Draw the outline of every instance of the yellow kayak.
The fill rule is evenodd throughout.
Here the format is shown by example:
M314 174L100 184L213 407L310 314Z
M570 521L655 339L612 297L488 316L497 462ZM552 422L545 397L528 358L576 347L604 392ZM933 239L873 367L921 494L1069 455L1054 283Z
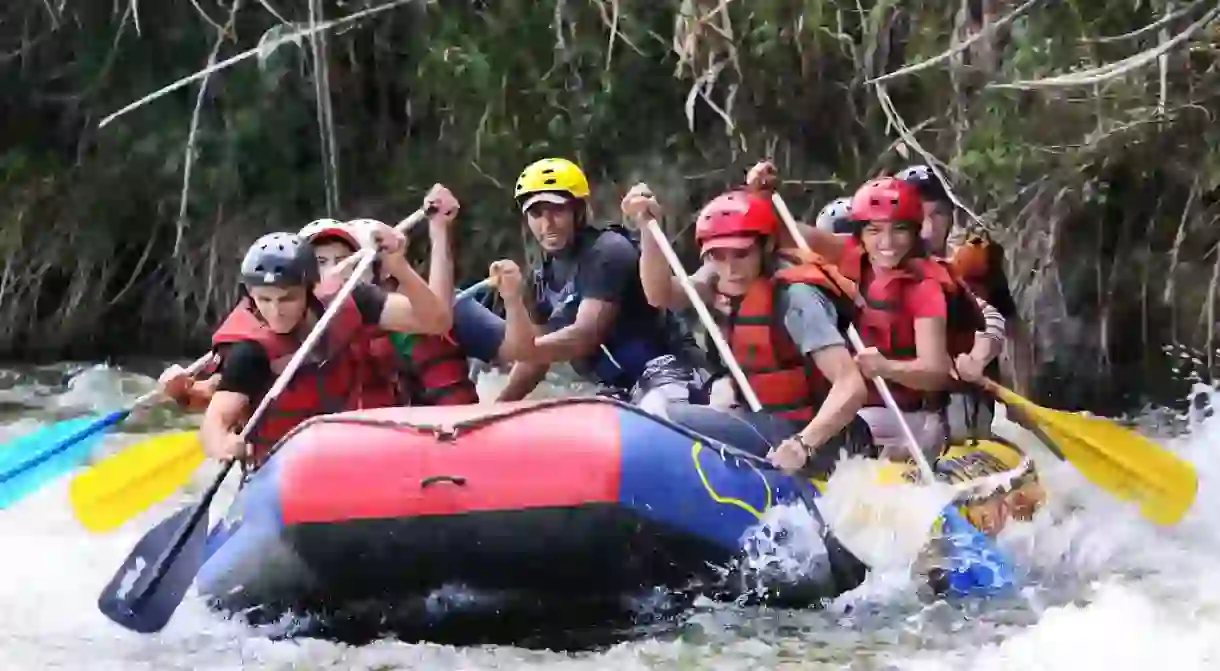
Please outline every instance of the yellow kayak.
M1016 479L1010 488L1005 488L989 496L960 505L959 510L977 528L991 536L998 534L1010 519L1029 520L1045 498L1045 493L1031 464L1025 474ZM954 484L1014 469L1020 465L1024 455L1019 449L1005 442L995 439L975 441L969 444L953 445L944 450L934 465L935 473L947 482ZM888 462L886 470L895 481L917 482L920 478L914 463ZM812 484L820 491L825 491L826 479L812 479Z

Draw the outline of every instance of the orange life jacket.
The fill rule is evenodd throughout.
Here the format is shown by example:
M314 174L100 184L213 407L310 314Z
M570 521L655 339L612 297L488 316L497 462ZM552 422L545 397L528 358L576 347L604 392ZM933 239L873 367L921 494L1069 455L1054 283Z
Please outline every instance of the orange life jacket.
M306 419L318 415L350 410L394 406L396 400L393 390L370 376L373 363L369 356L369 338L375 332L364 324L355 301L349 295L329 325L321 342L296 372L286 388L267 410L259 425L249 437L253 463L260 464L269 454L269 450L285 435ZM245 341L258 343L267 353L273 374L280 375L301 343L293 336L274 333L258 316L249 299L244 298L212 336L213 348ZM336 279L324 282L314 294L325 307L330 304L342 282ZM250 399L255 406L262 399Z
M849 281L819 257L799 253L794 250L780 250L780 257L796 264L780 270L771 277L761 277L750 286L745 294L734 306L726 320L725 335L732 352L765 411L798 422L809 422L829 392L831 384L816 366L802 355L783 324L783 316L777 312L776 289L795 284L805 284L819 288L835 303L842 323L850 319L852 308L848 295L854 288Z
M989 241L979 236L971 236L966 242L957 248L949 260L952 272L966 284L974 294L989 302L991 301L987 281L991 273L991 254L993 250L992 245Z
M953 358L972 349L976 332L986 328L983 315L968 287L954 275L949 262L916 256L903 261L902 268L883 282L872 282L865 250L854 240L848 244L840 258L839 268L843 275L858 285L863 284L862 299L856 321L864 344L877 348L887 358L895 360L911 360L916 357L915 320L905 309L906 293L925 278L935 279L945 295L947 307L946 342L949 356ZM912 389L891 381L887 384L900 408L905 411L938 410L944 407L948 398L947 391L931 392ZM865 406L884 406L877 389L869 382L869 394Z
M410 360L406 363L414 380L414 384L410 397L413 405L439 406L477 404L479 399L475 383L470 377L469 362L462 348L448 336L423 336L416 338L410 349Z

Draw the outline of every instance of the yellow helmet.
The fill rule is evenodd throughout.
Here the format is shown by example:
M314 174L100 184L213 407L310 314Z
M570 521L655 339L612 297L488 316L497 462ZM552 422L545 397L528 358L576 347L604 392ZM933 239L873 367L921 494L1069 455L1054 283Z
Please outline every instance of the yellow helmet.
M590 194L590 188L586 176L576 164L568 160L560 158L549 158L540 160L527 166L520 175L515 185L514 200L521 201L525 196L545 192L565 192L578 199L586 199Z

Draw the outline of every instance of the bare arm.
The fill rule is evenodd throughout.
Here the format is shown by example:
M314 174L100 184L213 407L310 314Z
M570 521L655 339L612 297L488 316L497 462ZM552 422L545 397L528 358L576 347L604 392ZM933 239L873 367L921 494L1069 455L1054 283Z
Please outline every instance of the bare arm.
M984 316L985 324L984 331L976 333L973 346L969 356L985 367L1003 351L1006 338L1005 330L1006 321L998 309L980 298L974 297Z
M455 291L454 266L452 251L452 239L450 233L450 225L438 215L433 215L429 222L429 236L431 243L428 284L435 295L443 300L450 300Z
M950 383L949 373L951 368L946 342L946 325L944 319L937 317L915 319L914 325L916 346L916 358L912 360L891 360L887 363L884 377L908 388L927 391L939 391L947 388Z
M662 309L681 310L691 306L689 300L681 285L681 281L674 275L657 242L650 233L641 237L640 277L646 298L651 306ZM707 266L702 266L689 276L696 291L706 305L712 305L713 293L711 268Z
M497 398L497 402L508 402L521 400L527 396L544 380L549 368L549 364L542 364L519 361L513 365L506 385L501 391Z
M837 234L822 230L799 222L797 226L805 241L813 252L832 262L837 262L844 251L846 241L850 236ZM785 228L780 233L781 244L789 246L790 237Z
M414 270L404 255L394 254L383 259L384 269L398 282L398 293L388 295L378 324L384 331L441 335L446 333L452 328L452 292L444 299L434 293L431 288Z
M583 299L579 305L573 324L536 339L532 356L527 360L532 363L541 364L577 360L591 355L602 345L609 333L619 312L617 303L593 299Z
M652 306L657 308L680 309L686 296L676 284L676 280L657 242L651 233L645 232L640 239L640 281L648 302Z
M813 353L812 358L813 363L832 385L830 391L812 420L800 433L803 442L811 446L820 446L836 435L851 422L866 400L867 389L853 356L844 345L823 348Z
M229 391L215 391L205 411L199 431L199 438L205 453L214 458L222 458L226 455L225 446L231 442L236 429L242 422L246 415L250 405L250 399L243 394Z

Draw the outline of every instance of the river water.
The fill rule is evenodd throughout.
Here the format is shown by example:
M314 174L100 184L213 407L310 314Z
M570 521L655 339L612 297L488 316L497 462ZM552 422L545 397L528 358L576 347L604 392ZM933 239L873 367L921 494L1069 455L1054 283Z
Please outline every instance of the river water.
M1037 463L1052 500L1031 523L1010 525L1000 542L1024 571L1024 586L1015 597L989 602L948 603L921 597L912 585L866 585L821 611L744 607L702 602L684 617L652 635L592 652L571 653L493 646L466 648L385 640L357 647L312 639L272 640L261 632L221 619L188 599L162 633L142 636L121 629L96 612L96 596L142 534L172 509L200 493L215 471L202 467L188 492L110 534L94 535L82 530L70 515L66 477L0 514L0 669L170 670L279 669L426 669L430 671L490 669L627 670L638 669L893 669L900 670L1201 669L1220 668L1220 522L1205 514L1220 504L1215 481L1220 469L1220 419L1188 418L1189 433L1163 443L1192 461L1200 471L1200 495L1188 518L1172 529L1155 528L1084 481L1070 468L1042 458ZM47 421L89 411L110 410L150 388L150 378L99 366L62 365L47 368L0 371L0 441L31 431ZM131 433L112 436L109 451L186 420L160 410L122 427ZM493 387L503 382L493 377L481 383Z

